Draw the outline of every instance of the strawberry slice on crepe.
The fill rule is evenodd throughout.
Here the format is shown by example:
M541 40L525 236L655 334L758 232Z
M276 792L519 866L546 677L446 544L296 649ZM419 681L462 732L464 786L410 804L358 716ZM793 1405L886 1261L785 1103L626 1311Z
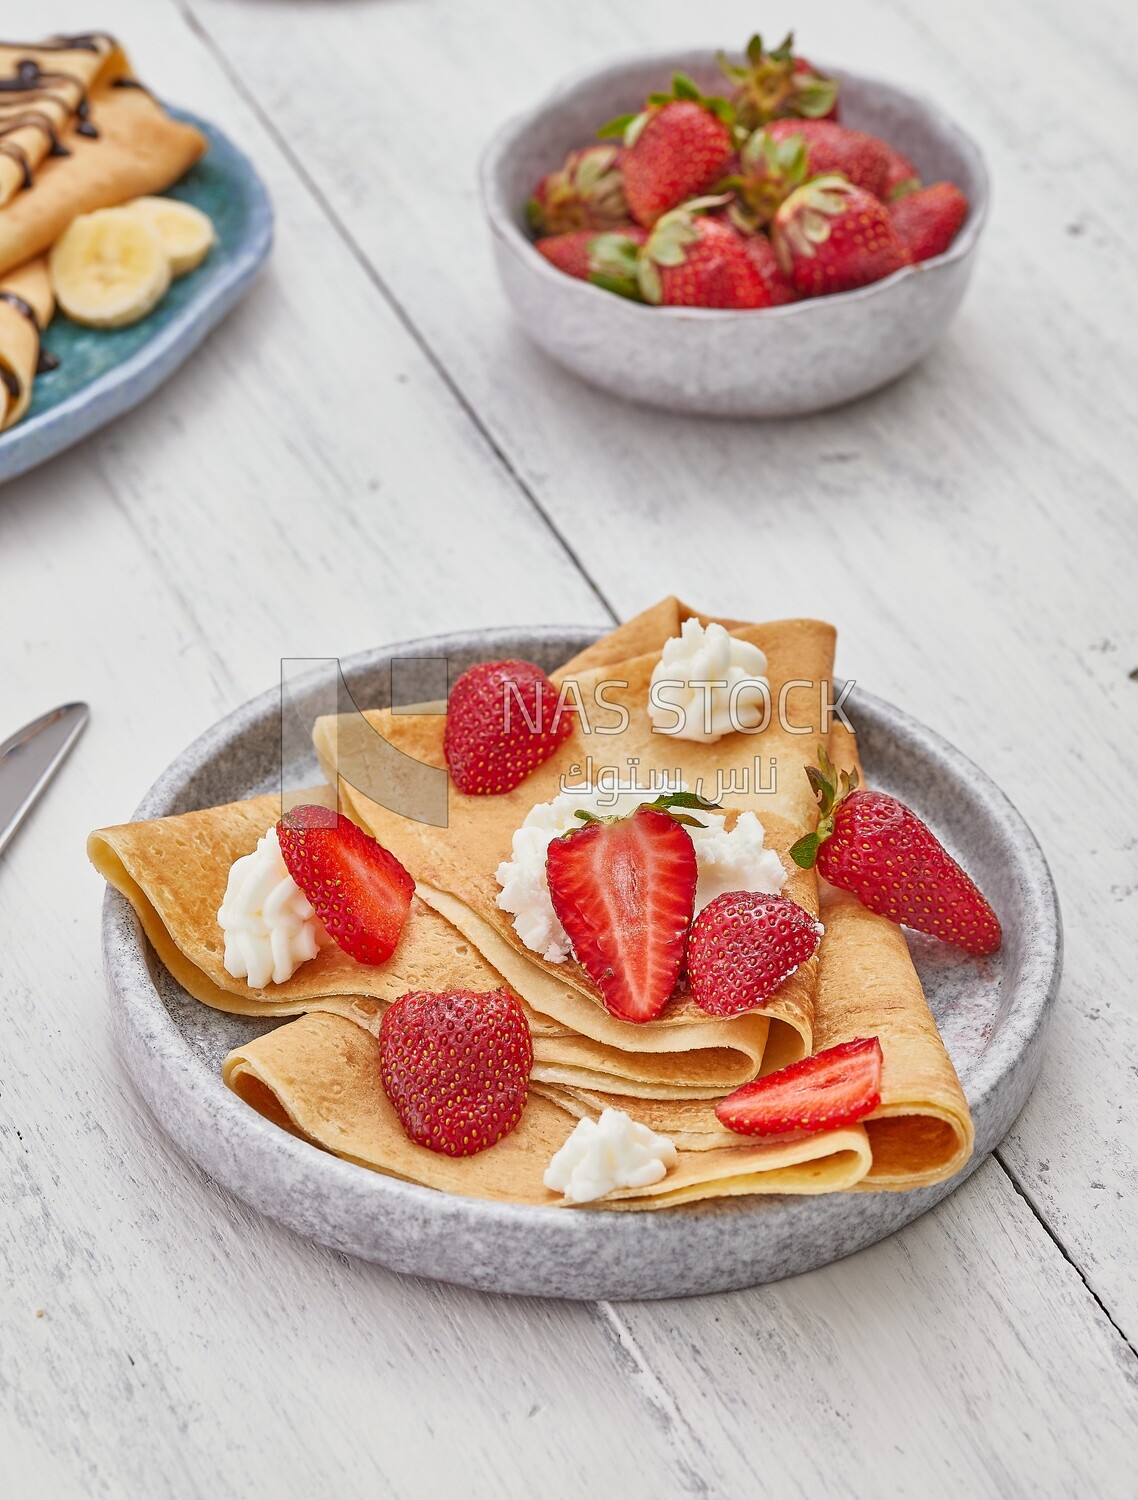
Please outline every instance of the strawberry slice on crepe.
M546 867L553 907L573 945L577 959L597 987L605 1007L612 1015L631 1022L647 1022L660 1014L675 989L683 961L686 940L693 913L697 878L696 854L691 837L677 819L660 807L643 805L625 819L592 819L549 844Z
M721 1123L740 1134L762 1136L830 1130L855 1123L870 1114L880 1103L883 1053L877 1037L841 1043L743 1086L719 1102L714 1112Z

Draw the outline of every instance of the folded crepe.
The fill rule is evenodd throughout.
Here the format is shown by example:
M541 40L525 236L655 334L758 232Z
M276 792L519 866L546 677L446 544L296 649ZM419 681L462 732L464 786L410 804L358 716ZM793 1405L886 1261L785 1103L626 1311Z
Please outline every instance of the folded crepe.
M31 401L34 380L40 366L42 330L47 327L54 313L55 303L45 259L41 257L0 277L0 432L10 428L24 416Z
M49 249L77 215L120 204L136 197L163 192L181 177L207 150L207 140L194 126L172 119L152 96L134 82L124 55L117 49L105 59L96 83L90 88L86 118L72 117L59 140L66 155L48 155L38 166L30 185L17 193L0 209L0 275Z
M128 898L160 960L189 995L218 1010L257 1018L288 1017L315 1011L336 1013L376 1032L385 1005L410 990L464 988L482 992L500 987L504 981L462 934L417 897L395 955L383 966L362 965L334 945L326 946L287 981L256 990L226 972L223 962L224 943L217 916L233 860L250 852L280 814L280 797L268 795L239 803L98 830L88 839L89 858L108 883ZM769 1023L758 1015L727 1031L710 1017L685 1033L685 1050L623 1050L598 1043L524 1005L534 1042L534 1079L552 1084L607 1089L629 1094L722 1093L755 1075L762 1057ZM328 788L292 794L289 801L328 801Z
M967 1102L926 1000L901 927L865 909L855 897L822 882L821 915L826 931L819 951L818 981L814 999L814 1046L817 1051L861 1037L878 1036L883 1052L881 1103L864 1123L873 1155L872 1165L858 1185L860 1190L907 1190L945 1180L961 1170L971 1156L975 1136ZM598 1115L605 1106L622 1109L688 1151L716 1151L737 1137L717 1121L714 1101L618 1098L592 1090L542 1085L541 1093L577 1117ZM830 755L839 769L857 770L864 786L854 737L838 723L830 734Z
M19 191L32 185L38 165L47 157L64 149L63 136L73 121L87 113L89 93L100 76L110 76L112 70L125 71L125 60L114 39L102 33L83 36L58 38L30 45L0 44L0 207L8 203Z
M496 797L468 797L451 786L448 827L440 828L388 810L363 789L385 793L386 745L422 764L444 768L442 714L382 710L318 719L313 736L317 754L350 814L399 857L415 877L420 897L457 928L535 1011L606 1047L644 1053L688 1052L695 1037L716 1036L732 1047L739 1036L766 1024L765 1066L780 1066L811 1051L815 959L788 980L762 1013L727 1019L710 1018L685 997L672 1002L659 1020L641 1025L622 1021L604 1010L589 979L572 960L554 965L524 946L497 900L496 866L510 856L512 837L532 807L582 779L582 767L607 768L645 780L653 770L681 776L688 788L722 801L731 814L753 810L789 874L784 894L816 914L817 882L813 872L801 871L787 857L791 843L816 825L817 810L804 769L822 735L833 656L834 629L820 622L801 620L762 625L734 625L733 633L765 651L772 698L783 698L786 721L803 731L793 734L776 714L760 734L732 733L709 745L655 733L647 712L649 680L663 642L639 656L609 662L603 643L581 656L595 665L553 675L556 682L573 682L589 728L613 725L617 707L627 710L628 724L620 733L587 733L580 722L557 753L513 791ZM691 613L671 599L649 613L672 634ZM705 1080L670 1091L711 1098L737 1085ZM646 616L634 623L641 644Z
M340 1016L315 1014L294 1021L232 1051L223 1062L222 1079L238 1095L268 1119L346 1160L413 1182L452 1193L499 1201L558 1206L563 1200L543 1186L544 1169L575 1126L574 1117L550 1099L531 1093L519 1126L500 1143L470 1158L453 1159L409 1141L382 1087L377 1039ZM644 1188L619 1190L596 1206L621 1209L657 1209L709 1198L750 1193L814 1194L852 1188L870 1166L870 1150L864 1130L857 1126L827 1134L768 1142L740 1141L723 1150L680 1152L678 1162L660 1182Z

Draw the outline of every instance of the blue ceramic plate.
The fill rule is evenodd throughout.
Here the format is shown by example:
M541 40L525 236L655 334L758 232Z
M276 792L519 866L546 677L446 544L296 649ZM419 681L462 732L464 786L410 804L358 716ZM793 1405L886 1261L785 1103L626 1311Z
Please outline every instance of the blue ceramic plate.
M270 252L273 234L273 211L267 190L247 158L215 127L184 111L171 110L172 114L198 126L209 139L209 152L167 194L199 207L213 219L219 241L201 267L176 281L154 312L134 325L116 330L96 330L80 326L59 313L43 338L44 347L60 360L58 368L37 378L28 416L0 438L0 482L11 479L64 450L143 401L183 363L244 294Z

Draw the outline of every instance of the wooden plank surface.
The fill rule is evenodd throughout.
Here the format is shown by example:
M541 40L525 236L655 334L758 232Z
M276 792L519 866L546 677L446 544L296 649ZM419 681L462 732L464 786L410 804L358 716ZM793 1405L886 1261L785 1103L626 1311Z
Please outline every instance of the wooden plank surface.
M1134 291L1102 160L1082 172L1079 153L1093 145L1112 165L1133 79L1101 12L1078 47L1057 5L920 14L876 0L853 15L832 0L810 7L808 48L916 81L974 123L997 172L997 212L976 286L952 335L916 376L853 409L776 429L663 418L602 400L551 367L512 330L491 273L474 187L474 157L495 124L570 69L624 50L744 36L752 8L723 3L712 17L668 0L644 11L587 1L566 12L517 4L300 0L105 0L98 21L122 34L156 89L219 122L255 160L277 202L279 241L267 278L182 373L141 409L73 453L0 491L0 609L8 728L66 697L88 696L96 713L85 740L0 866L7 1027L0 1093L3 1221L0 1338L0 1494L99 1495L720 1494L1129 1494L1138 1389L1127 1194L1134 1188L1132 952L1135 841L1115 802L1134 776L1137 639L1130 578L1138 520L1128 495ZM697 1302L588 1307L493 1298L399 1278L295 1240L219 1190L163 1142L109 1050L97 950L99 883L81 859L86 828L126 815L163 764L208 723L275 679L280 655L345 653L385 639L470 625L606 619L673 588L727 611L828 614L842 627L842 667L946 732L1012 791L1053 857L1068 920L1068 975L1042 1084L1001 1154L961 1193L889 1242L796 1282ZM9 0L4 27L14 35L90 27L85 4ZM1045 80L1064 64L1070 87L1101 100L1094 118L1055 116ZM426 81L439 110L410 112Z

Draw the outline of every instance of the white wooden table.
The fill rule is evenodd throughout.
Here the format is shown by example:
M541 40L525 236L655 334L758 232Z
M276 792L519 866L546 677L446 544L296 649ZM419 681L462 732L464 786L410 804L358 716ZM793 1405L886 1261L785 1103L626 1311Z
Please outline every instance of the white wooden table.
M70 454L0 491L1 736L59 700L86 697L94 710L87 737L0 864L0 942L4 1028L0 1067L0 1492L6 1496L851 1495L1133 1495L1138 1487L1138 1283L1135 1238L1138 629L1133 218L1128 214L1138 30L1124 0L858 4L509 3L505 0L99 0L5 0L3 30L15 36L111 27L161 94L215 120L252 155L278 206L279 242L266 278L192 363L142 408ZM879 1247L794 1282L716 1298L672 1304L573 1305L499 1299L403 1279L294 1239L219 1190L160 1137L110 1052L97 942L102 885L82 857L87 829L126 817L153 776L203 727L276 679L280 656L342 654L389 639L473 625L612 621L671 591L728 614L820 613L840 626L839 670L940 728L1007 788L1040 836L1059 883L1067 930L1066 976L1039 1087L997 1156L943 1206ZM969 123L991 157L996 205L975 285L949 338L911 378L846 410L779 427L684 420L609 403L548 364L514 330L494 280L474 186L477 152L493 128L572 69L635 50L744 40L759 15L771 36L797 22L805 52L912 82Z

